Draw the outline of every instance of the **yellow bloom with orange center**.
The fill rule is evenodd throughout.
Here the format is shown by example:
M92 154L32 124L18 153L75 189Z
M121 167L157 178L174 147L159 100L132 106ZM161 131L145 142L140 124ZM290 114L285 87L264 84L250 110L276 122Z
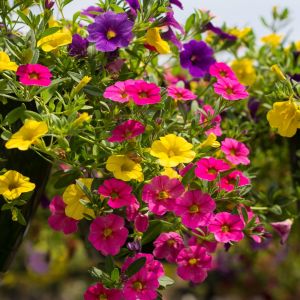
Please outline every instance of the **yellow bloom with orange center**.
M235 36L240 39L242 39L246 37L252 30L252 28L250 27L244 27L246 28L237 29L239 28L234 28L230 29L229 34L231 34Z
M16 71L18 67L18 66L15 62L11 62L9 57L5 52L1 51L0 54L0 72L3 71L8 70L12 71Z
M251 59L246 58L235 60L234 60L231 65L232 68L238 79L242 84L251 86L255 81L256 79L256 72Z
M281 43L283 36L275 33L271 33L271 34L265 36L261 38L261 41L267 45L269 45L271 47L276 47Z
M162 39L160 35L159 28L157 27L153 28L151 28L147 30L147 32L145 36L145 40L147 44L154 47L157 51L158 53L162 54L166 54L170 53L170 48L168 43Z

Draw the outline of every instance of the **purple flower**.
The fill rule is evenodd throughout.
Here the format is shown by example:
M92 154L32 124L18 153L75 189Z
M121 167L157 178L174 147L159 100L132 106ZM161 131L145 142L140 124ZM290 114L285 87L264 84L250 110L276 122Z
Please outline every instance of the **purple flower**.
M103 12L103 9L97 6L89 6L89 7L82 11L81 14L92 18L96 18L99 14Z
M222 39L226 39L230 41L236 41L237 37L233 35L229 34L225 32L220 28L219 27L215 27L210 21L206 26L205 29L211 31L217 35Z
M280 222L274 222L269 224L276 230L276 232L280 235L281 239L280 242L282 245L286 243L287 240L290 233L291 228L294 220L288 219L285 220Z
M161 36L163 40L167 40L171 42L180 50L182 49L182 44L180 40L178 39L176 35L171 28L170 26L168 30L168 31L161 33Z
M180 52L180 62L182 67L189 70L191 75L197 77L204 77L209 71L210 66L216 61L213 57L213 49L206 44L205 42L193 40L183 45L184 50Z
M54 6L54 1L50 0L45 0L45 8L49 10Z
M135 11L139 9L140 9L140 5L138 0L126 0L126 1L131 8Z
M170 12L167 12L166 16L163 20L163 25L165 26L169 26L173 27L177 29L183 34L184 34L184 30L183 28L177 21L174 17L174 12L172 11L168 11Z
M81 57L85 57L87 54L87 48L89 43L88 43L87 39L82 37L78 34L74 34L72 38L72 42L69 46L68 48L69 54L70 56Z
M127 14L123 13L117 14L113 12L109 11L99 16L96 17L94 23L89 25L87 29L89 33L88 41L96 43L96 48L98 51L107 52L115 51L118 47L124 47L128 46L133 37L132 30L133 26L133 22L128 20Z
M183 7L182 3L178 0L170 0L170 4L173 4L177 6L181 9L183 9Z

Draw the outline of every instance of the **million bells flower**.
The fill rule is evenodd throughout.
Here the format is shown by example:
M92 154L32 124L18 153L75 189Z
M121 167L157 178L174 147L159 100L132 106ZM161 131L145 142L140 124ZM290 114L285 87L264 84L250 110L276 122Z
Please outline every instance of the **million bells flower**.
M48 35L42 38L37 42L37 46L42 48L43 51L48 52L52 51L58 48L72 43L72 36L71 32L67 29L62 29L50 35Z
M19 80L23 85L34 86L49 86L51 83L51 79L52 75L49 69L46 67L42 65L38 64L26 64L28 65L23 65L19 66L15 74L19 76Z
M16 71L18 67L16 63L11 61L10 60L9 56L4 52L0 52L0 72L3 71L9 70L12 71Z
M151 28L147 30L147 32L145 36L146 43L151 46L154 47L157 52L161 54L166 54L170 53L170 48L167 42L162 39L159 32L159 28L155 27L156 28Z

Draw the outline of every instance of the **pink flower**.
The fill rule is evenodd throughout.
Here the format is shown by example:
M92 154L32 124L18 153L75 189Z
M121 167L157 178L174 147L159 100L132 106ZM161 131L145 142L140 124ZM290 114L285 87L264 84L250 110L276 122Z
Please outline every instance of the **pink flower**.
M190 246L192 247L182 249L179 253L176 262L178 264L177 273L182 279L191 281L194 283L201 283L206 279L207 275L207 271L212 268L211 264L212 258L207 252L206 248L199 246Z
M270 223L271 225L276 231L280 236L281 237L281 241L280 242L282 245L286 243L287 240L290 233L293 222L293 220L291 219L287 219L285 220L280 222L276 222Z
M19 80L23 85L36 86L49 86L51 83L51 79L52 75L49 69L46 67L42 65L38 64L26 64L28 65L23 65L19 66L15 74L19 76Z
M122 292L116 289L108 289L104 287L101 283L97 283L97 284L90 286L86 291L84 295L84 300L97 300L101 299L114 300L120 300L122 296Z
M199 227L200 230L194 230L199 236L203 236L203 239L199 237L198 239L196 236L192 236L188 241L188 245L191 246L196 246L198 245L206 248L208 252L212 253L215 252L217 246L217 242L215 241L211 241L206 239L209 235L210 233L207 228L208 227Z
M130 80L116 82L116 83L106 88L103 95L106 98L110 99L110 100L122 103L128 102L131 99L129 95L128 94L127 88L134 83L134 80L128 79Z
M134 221L136 217L138 214L138 210L140 206L140 205L136 198L135 199L134 203L133 203L129 206L126 207L126 217L128 221Z
M134 195L132 195L132 187L126 183L120 180L114 178L110 178L112 179L105 180L102 185L98 187L98 193L101 195L109 198L108 203L108 205L112 208L119 208L124 206L128 206L132 205L135 201L136 199Z
M241 218L237 215L234 215L227 212L220 212L222 213L217 213L214 218L210 224L208 228L214 235L216 240L219 242L226 243L231 241L236 242L241 241L244 237L244 235L242 231L245 227L243 222Z
M149 183L144 185L142 192L142 200L148 204L149 210L157 215L164 215L166 212L171 211L174 207L175 199L181 195L184 191L184 187L180 181L176 178L171 179L167 176L157 176L152 179Z
M168 94L170 97L177 101L180 100L184 101L193 100L197 98L197 96L189 90L184 88L173 85L167 88Z
M186 226L193 229L202 226L207 226L212 218L216 205L214 201L209 194L202 193L200 190L190 190L192 191L187 191L184 195L176 199L176 204L174 210L175 214L182 218L182 223Z
M107 139L110 142L122 142L126 140L129 140L145 132L145 126L141 123L137 121L133 120L129 120L124 122L117 126L116 127L111 133L111 137Z
M48 222L50 226L53 230L59 231L63 231L65 235L66 234L69 234L77 231L77 227L78 221L66 216L65 213L65 209L66 205L65 204L60 196L55 196L52 200L49 206L50 211L52 215L48 218Z
M221 122L221 116L219 115L214 116L215 114L215 112L213 108L209 105L203 105L202 108L205 113L201 113L200 111L200 116L199 123L201 126L205 128L209 126L211 128L205 131L206 136L207 135L211 134L209 133L213 133L217 136L221 136L222 135L222 131L220 126Z
M160 259L166 259L168 262L173 263L175 262L177 257L180 250L184 248L184 245L182 237L178 233L174 232L171 232L167 233L161 233L158 238L154 241L154 244L155 248L153 252L154 256Z
M147 215L142 214L138 214L135 219L134 222L135 229L140 232L146 232L149 226L149 220Z
M241 84L236 80L233 80L228 78L226 79L219 79L214 85L213 84L215 93L222 96L224 99L229 100L238 100L247 98L249 95L244 86Z
M226 64L222 62L217 62L210 66L210 70L209 71L210 75L215 77L218 79L228 78L232 80L237 80L236 76L231 68Z
M227 176L221 178L219 183L220 189L230 192L234 190L235 186L237 185L238 187L243 186L250 184L250 179L244 175L241 171L235 170L227 175Z
M123 246L127 238L128 234L128 230L124 226L124 220L120 216L113 214L109 214L109 215L97 217L98 218L94 219L90 226L90 230L89 234L88 239L94 247L104 255L115 255L119 253L121 246Z
M198 178L203 179L208 181L212 181L216 179L219 173L222 172L226 171L230 169L230 167L227 163L220 159L216 159L212 157L208 157L210 158L203 158L199 160L196 164L197 164L197 166L195 170L195 174Z
M233 164L236 165L240 164L247 165L251 162L248 158L249 153L249 149L245 146L245 144L234 139L230 138L225 138L225 139L221 144L221 151L226 155L226 159Z
M134 80L133 84L129 85L127 89L128 93L136 105L142 105L155 104L159 102L160 102L161 98L160 93L160 88L154 83L149 83L142 80Z

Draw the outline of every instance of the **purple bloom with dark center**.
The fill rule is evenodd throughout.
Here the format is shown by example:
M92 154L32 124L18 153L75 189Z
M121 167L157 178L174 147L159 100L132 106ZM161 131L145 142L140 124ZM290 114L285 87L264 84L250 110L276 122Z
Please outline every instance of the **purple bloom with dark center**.
M183 9L183 7L182 3L178 0L170 0L170 4L173 4L177 6L181 9Z
M127 14L123 13L118 14L110 11L108 11L95 18L95 22L87 27L89 34L88 41L96 43L96 50L103 52L109 52L114 51L118 48L128 46L133 37L132 30L134 23L128 19Z
M103 9L97 6L89 6L89 7L85 9L80 13L83 15L93 18L95 18L103 12Z
M132 10L133 9L135 11L139 9L140 9L140 4L138 0L126 0L126 1Z
M211 31L217 35L222 39L226 39L230 41L236 41L237 37L233 35L229 34L225 32L220 28L215 26L210 22L205 26L206 31L207 30L209 30Z
M209 71L210 66L216 61L213 57L213 49L207 45L204 41L199 41L193 40L183 45L184 50L180 52L180 62L182 67L189 70L191 75L197 77L204 77Z
M72 38L72 42L69 46L68 48L69 54L70 56L79 57L85 57L87 54L88 43L87 39L82 37L78 34L74 34Z

